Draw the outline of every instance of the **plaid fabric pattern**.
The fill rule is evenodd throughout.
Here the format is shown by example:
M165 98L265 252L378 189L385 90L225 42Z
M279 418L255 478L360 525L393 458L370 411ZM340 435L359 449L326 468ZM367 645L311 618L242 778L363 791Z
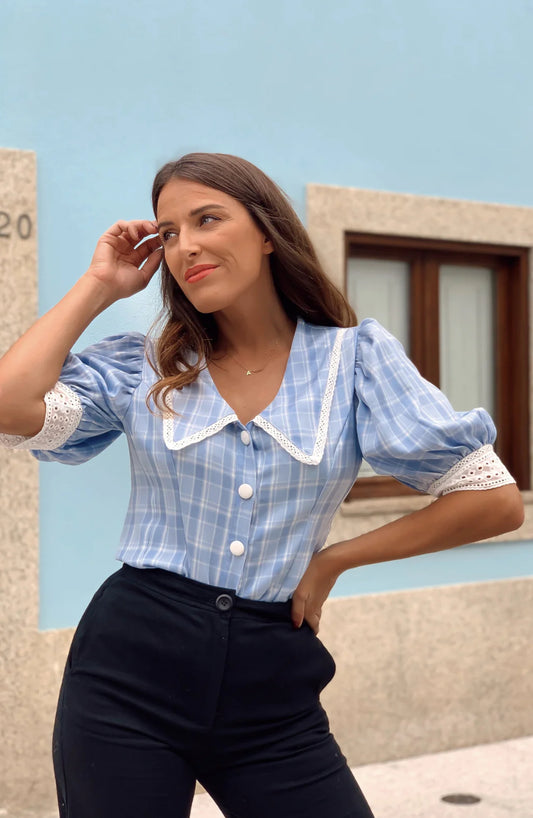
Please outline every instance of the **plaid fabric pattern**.
M356 478L363 456L378 473L393 475L406 484L425 492L464 457L496 439L493 422L483 408L456 414L443 394L422 378L397 341L375 321L367 318L359 327L344 329L313 326L299 319L284 378L276 398L245 427L218 392L206 368L194 384L174 394L173 407L178 414L164 419L147 411L145 396L155 377L145 355L146 338L137 332L108 338L66 359L60 382L78 395L82 408L81 420L74 433L54 451L32 451L38 459L74 464L93 458L122 433L127 435L132 465L131 497L117 558L135 567L160 567L205 583L234 589L242 597L266 601L286 601L295 589L313 553L324 545L334 514Z

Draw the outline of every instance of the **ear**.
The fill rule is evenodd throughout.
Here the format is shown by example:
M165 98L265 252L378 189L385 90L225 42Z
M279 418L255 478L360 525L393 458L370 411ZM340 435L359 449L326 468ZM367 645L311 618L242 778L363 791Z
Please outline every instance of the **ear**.
M264 239L263 248L263 253L266 254L270 254L274 252L274 248L272 243L265 235Z

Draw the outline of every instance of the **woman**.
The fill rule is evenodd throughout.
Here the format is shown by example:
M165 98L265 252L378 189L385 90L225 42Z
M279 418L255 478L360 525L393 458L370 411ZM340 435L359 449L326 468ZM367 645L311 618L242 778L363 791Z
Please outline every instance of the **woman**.
M54 732L54 761L62 818L183 818L189 814L195 780L199 780L230 818L353 818L372 814L329 730L318 695L334 674L334 661L316 636L323 604L340 573L352 567L449 548L516 528L522 523L522 503L513 479L491 450L496 431L484 409L456 415L439 390L422 379L395 340L373 320L356 327L354 313L323 272L304 229L279 188L253 165L234 156L193 153L163 167L153 183L155 221L117 222L100 239L89 269L60 303L34 325L0 361L0 427L5 445L32 449L38 458L77 464L97 454L125 431L132 460L132 493L118 557L125 564L100 587L81 620L68 657ZM322 550L333 514L356 478L362 455L380 472L392 474L409 485L439 496L432 505L375 531ZM109 305L144 288L161 265L165 323L154 343L136 332L113 336L75 356L69 351L90 321Z

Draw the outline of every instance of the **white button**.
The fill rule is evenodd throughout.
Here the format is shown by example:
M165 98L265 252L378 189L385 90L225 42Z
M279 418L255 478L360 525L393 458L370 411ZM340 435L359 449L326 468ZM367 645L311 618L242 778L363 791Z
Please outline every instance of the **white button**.
M248 431L247 430L243 430L240 435L242 443L245 445L249 445L251 441L251 437Z
M241 556L244 554L245 548L244 544L240 541L236 540L231 542L229 548L232 555L237 556Z
M239 496L243 499L250 499L253 495L253 490L252 486L246 483L244 483L239 486L238 490Z

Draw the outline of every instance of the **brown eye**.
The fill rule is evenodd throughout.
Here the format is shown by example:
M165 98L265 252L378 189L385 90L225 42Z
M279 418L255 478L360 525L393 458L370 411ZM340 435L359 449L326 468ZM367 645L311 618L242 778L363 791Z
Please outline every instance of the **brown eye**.
M173 236L177 236L177 234L175 231L167 230L165 231L164 231L160 234L162 242L165 243L170 240Z

